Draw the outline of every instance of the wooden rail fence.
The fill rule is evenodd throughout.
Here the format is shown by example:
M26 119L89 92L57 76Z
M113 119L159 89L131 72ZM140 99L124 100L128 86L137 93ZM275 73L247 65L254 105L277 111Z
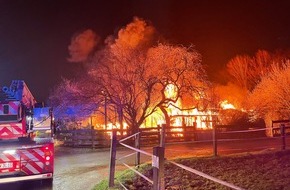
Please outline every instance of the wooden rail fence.
M60 141L63 146L80 147L91 147L95 148L100 147L110 147L110 137L112 130L85 129L74 129L72 130L64 130L56 132L56 139ZM197 130L193 127L188 126L186 127L171 127L163 130L166 130L164 131L166 143L175 142L180 142L201 140L212 139L212 134L211 130ZM140 134L140 146L155 145L160 144L161 135L162 131L162 127L155 127L151 128L142 128L139 130ZM126 137L128 132L125 130L116 129L117 131L118 139Z
M153 146L160 145L162 140L161 135L164 129L165 138L165 143L183 142L192 141L209 141L213 139L213 130L208 130L196 129L190 126L182 127L178 127L162 128L160 125L159 127L147 128L140 128L140 141L139 146ZM63 146L78 147L90 147L95 148L106 147L110 147L110 137L112 130L86 129L75 129L73 130L68 130L58 131L56 134L56 139L60 141ZM230 133L232 129L228 126L216 126L216 133L218 139L244 139L262 137L266 137L265 130L250 131L252 133ZM129 135L128 131L124 130L116 129L118 139L124 138ZM281 132L280 127L271 129L276 136L280 136ZM290 134L290 126L285 125L285 134Z
M75 130L70 130L60 131L56 133L56 139L61 142L63 146L78 147L90 147L94 148L103 147L110 147L110 137L108 133L110 131L106 130L102 130L82 129L73 129Z
M116 154L117 150L116 147L118 143L136 152L135 156L136 156L135 166L140 165L140 156L138 156L138 153L142 153L152 157L153 180L148 178L133 168L121 161L123 164L147 181L152 184L152 190L161 190L165 189L164 166L164 162L166 161L179 167L187 171L195 174L220 184L235 190L244 190L244 189L228 182L222 180L214 177L190 167L180 164L174 161L168 160L164 157L165 155L165 147L160 142L160 146L153 147L153 154L148 153L142 150L138 147L140 143L135 143L135 147L123 143L134 136L133 140L138 141L143 138L139 138L142 132L139 132L123 139L118 141L116 135L116 131L114 131L112 135L111 150L111 158L109 180L109 187L115 187L115 168ZM263 128L263 129L235 130L226 130L221 127L223 126L214 126L212 130L210 130L213 144L213 155L214 157L218 155L217 147L219 141L225 139L220 139L221 135L227 136L225 135L239 134L250 137L242 140L255 139L256 136L262 135L264 136L267 129ZM184 131L183 135L180 135L182 131L180 130L185 128L179 128L176 133L176 130L167 129L159 129L154 128L155 131L151 131L154 129L147 129L142 133L147 133L147 137L154 138L157 134L162 140L162 136L166 136L166 138L181 137L178 139L187 140L192 138L195 139L198 137L198 133L196 130L192 130L194 135L187 136L190 132L186 136ZM286 123L280 123L280 127L273 128L270 130L275 130L276 133L280 133L281 141L281 150L286 150L286 132L289 127L284 124ZM125 189L127 189L124 184L117 180L121 186ZM122 157L123 158L134 155L131 153L127 155ZM244 135L248 133L252 133L255 135ZM234 139L228 139L231 140L236 140ZM119 161L122 159L118 159Z

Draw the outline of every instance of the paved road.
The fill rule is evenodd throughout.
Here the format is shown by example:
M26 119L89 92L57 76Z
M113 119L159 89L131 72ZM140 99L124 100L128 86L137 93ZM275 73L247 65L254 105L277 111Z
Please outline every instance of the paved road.
M7 190L13 189L14 190L68 190L88 190L93 188L95 184L99 183L102 179L108 179L110 151L109 149L96 150L86 149L58 148L56 148L55 169L55 173L53 185L53 188L44 186L38 181L33 182L17 183L2 185L0 185L0 189ZM273 139L245 141L218 142L218 154L221 155L243 152L255 151L271 149L281 149L281 139ZM165 157L169 159L180 157L205 156L213 156L212 142L207 143L193 143L184 144L166 145ZM127 149L119 149L117 152L117 157L119 158L130 153L131 151ZM132 165L134 164L134 157L129 157L124 159L127 164ZM141 162L151 161L151 157L145 156L141 156ZM126 168L117 161L117 170L122 170ZM152 148L144 148L145 151L152 153ZM290 139L287 139L287 144L290 145Z

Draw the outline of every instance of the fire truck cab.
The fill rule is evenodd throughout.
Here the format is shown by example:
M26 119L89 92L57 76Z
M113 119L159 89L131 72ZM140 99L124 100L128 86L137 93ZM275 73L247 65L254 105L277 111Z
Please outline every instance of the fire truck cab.
M48 107L35 107L36 102L30 91L23 80L13 80L10 87L1 87L0 92L0 184L14 182L30 180L43 180L47 183L52 184L54 165L53 119L52 114L52 110Z

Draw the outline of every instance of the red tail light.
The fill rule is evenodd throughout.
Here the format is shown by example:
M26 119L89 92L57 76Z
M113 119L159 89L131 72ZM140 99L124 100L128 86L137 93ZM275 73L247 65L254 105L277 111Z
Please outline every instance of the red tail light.
M54 148L53 144L49 144L45 146L42 149L44 153L44 170L47 171L53 171L53 160Z

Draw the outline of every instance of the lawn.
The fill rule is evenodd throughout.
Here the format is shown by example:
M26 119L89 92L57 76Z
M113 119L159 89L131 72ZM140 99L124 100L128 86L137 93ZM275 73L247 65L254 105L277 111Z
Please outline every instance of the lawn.
M174 161L182 164L200 171L217 178L233 184L244 189L255 190L286 190L290 189L290 150L274 152L269 150L264 152L254 153L249 153L241 155L235 155L212 158L193 158L179 159ZM197 190L222 189L231 189L198 176L180 168L170 163L165 163L165 189L170 190ZM145 190L152 189L152 186L138 176L133 175L130 171L125 171L125 173L120 173L118 179L123 182L128 189L132 189ZM150 165L143 165L140 169L142 173L152 179L152 170ZM103 188L96 186L96 189L107 189L104 185L108 183L103 182ZM120 186L115 189L122 189Z

